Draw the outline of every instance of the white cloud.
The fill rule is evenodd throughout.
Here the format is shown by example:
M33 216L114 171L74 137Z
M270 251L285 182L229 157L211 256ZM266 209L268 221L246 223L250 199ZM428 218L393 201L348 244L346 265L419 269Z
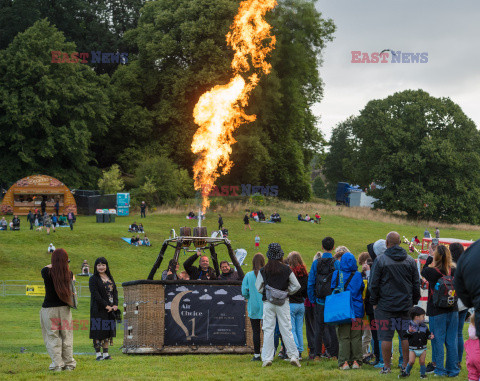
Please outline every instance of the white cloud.
M175 293L171 292L167 294L170 296L177 295Z
M213 299L210 295L206 294L204 295L203 295L198 299L203 300L211 300Z
M226 295L227 293L227 291L223 289L220 289L216 291L213 293L216 295Z
M185 291L189 291L188 288L187 288L184 286L179 286L181 287L177 287L176 290L177 291L181 292Z
M199 292L197 291L192 291L192 294L199 294Z
M165 309L171 309L171 302L169 302L165 304Z
M186 298L187 299L183 299L184 302L190 302L190 299Z
M222 305L226 304L222 301L221 301L216 304L220 305Z
M246 300L242 297L244 296L238 295L234 297L231 299L235 301Z

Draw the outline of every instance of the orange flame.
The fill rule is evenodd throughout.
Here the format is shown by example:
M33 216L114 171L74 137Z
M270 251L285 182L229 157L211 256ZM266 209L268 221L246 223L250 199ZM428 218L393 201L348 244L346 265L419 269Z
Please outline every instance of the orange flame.
M276 40L270 33L271 27L264 19L266 12L274 8L277 0L245 0L240 5L239 10L231 26L231 30L226 37L227 42L235 51L234 58L231 64L234 76L227 85L217 85L202 95L196 105L193 114L195 123L199 125L192 142L192 152L199 155L194 165L194 171L195 189L201 190L203 195L202 208L204 213L209 204L208 196L203 192L212 188L216 180L220 175L218 167L222 167L222 174L227 174L233 165L229 158L232 151L231 146L236 141L231 134L243 123L256 120L256 115L247 115L243 112L243 108L248 105L248 99L251 92L256 86L259 80L258 74L254 72L245 80L239 73L250 71L250 63L256 69L266 74L270 72L271 66L265 59L274 48Z

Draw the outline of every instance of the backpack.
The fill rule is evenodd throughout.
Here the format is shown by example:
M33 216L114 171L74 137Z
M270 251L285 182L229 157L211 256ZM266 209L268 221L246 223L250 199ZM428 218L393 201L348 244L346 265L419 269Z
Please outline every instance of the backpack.
M317 273L315 287L315 296L318 298L325 298L332 293L331 284L332 276L335 269L335 258L326 258L324 259L320 259L317 264Z
M454 308L457 302L458 298L455 291L454 286L454 281L451 275L451 269L448 275L444 275L437 268L436 271L442 275L433 288L433 292L432 299L434 306L438 308Z

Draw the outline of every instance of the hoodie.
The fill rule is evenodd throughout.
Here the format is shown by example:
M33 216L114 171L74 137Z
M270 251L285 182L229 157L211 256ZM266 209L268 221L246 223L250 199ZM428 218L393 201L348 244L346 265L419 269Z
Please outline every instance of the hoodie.
M340 270L335 270L332 277L331 288L335 289L337 286L337 278L339 283L338 287L343 290L343 286L351 275L353 272L354 274L345 290L346 291L350 291L352 297L354 312L356 318L363 318L364 314L364 308L362 295L365 285L361 274L358 270L357 262L353 254L348 252L342 255L340 262ZM340 273L343 278L343 284L339 278Z
M384 255L379 256L374 262L371 272L369 285L370 297L370 303L374 306L383 311L392 312L401 312L408 311L412 306L417 304L420 298L420 283L419 276L415 261L403 248L397 245L389 248L385 251Z

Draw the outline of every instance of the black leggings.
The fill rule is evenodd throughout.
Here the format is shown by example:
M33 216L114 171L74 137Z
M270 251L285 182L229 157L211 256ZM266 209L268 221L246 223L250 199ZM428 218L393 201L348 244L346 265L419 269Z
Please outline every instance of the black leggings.
M254 353L256 354L260 354L260 343L261 323L261 319L251 319L250 317L250 320L252 328L253 335Z

